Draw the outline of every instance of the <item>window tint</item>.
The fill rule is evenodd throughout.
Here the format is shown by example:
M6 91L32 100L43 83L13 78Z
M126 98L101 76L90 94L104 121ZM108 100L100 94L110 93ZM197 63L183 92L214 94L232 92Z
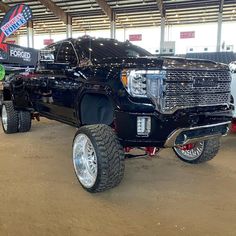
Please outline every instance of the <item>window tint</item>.
M63 42L61 46L57 55L57 60L55 61L62 63L69 63L73 66L75 66L77 63L77 58L74 50L72 46L69 42Z
M151 56L152 54L145 50L128 42L119 42L115 40L103 40L84 39L84 40L75 42L75 47L77 51L77 52L81 50L85 56L87 58L95 60L95 61L111 57L136 57Z
M51 45L47 47L46 46L46 50L48 50L52 51L52 52L54 56L54 60L56 58L58 51L60 47L60 44L55 44Z

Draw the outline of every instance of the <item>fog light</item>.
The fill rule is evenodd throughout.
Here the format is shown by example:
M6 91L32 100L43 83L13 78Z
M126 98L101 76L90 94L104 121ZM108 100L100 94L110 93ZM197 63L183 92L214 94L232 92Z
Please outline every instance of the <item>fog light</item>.
M137 119L137 135L142 136L149 136L151 129L151 118L146 116L138 116Z

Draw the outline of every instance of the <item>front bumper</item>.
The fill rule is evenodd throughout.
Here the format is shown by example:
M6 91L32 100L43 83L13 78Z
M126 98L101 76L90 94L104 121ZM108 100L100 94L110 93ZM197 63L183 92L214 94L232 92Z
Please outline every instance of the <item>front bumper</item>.
M116 131L121 143L123 146L144 147L150 146L159 147L171 147L176 146L220 136L227 134L229 125L232 118L232 114L231 110L219 111L198 112L198 111L193 112L190 110L181 110L172 115L164 115L156 112L152 113L135 113L116 111ZM148 137L144 137L137 135L137 116L149 116L151 119L151 130Z
M231 122L230 121L226 122L202 126L193 127L185 128L181 128L176 130L171 134L168 137L164 145L164 147L169 147L180 146L192 143L203 140L204 139L205 140L218 137L223 136L227 134L229 130L229 125Z

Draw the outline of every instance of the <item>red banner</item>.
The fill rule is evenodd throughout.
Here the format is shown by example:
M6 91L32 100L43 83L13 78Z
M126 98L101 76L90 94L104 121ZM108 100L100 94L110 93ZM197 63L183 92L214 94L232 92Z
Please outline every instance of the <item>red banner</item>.
M8 40L6 40L5 43L12 44L16 44L16 40L12 39Z
M53 39L44 39L44 45L48 46L49 45L55 42L54 41Z
M185 32L180 32L180 39L186 39L191 38L195 38L195 31L187 31Z
M129 41L142 41L142 34L132 34L134 35L129 35Z

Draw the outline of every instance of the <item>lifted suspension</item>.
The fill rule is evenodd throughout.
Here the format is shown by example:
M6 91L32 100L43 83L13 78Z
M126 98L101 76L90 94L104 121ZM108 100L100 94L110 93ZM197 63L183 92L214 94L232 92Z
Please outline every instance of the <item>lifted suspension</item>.
M145 152L144 154L130 154L130 151L134 149L134 147L125 147L124 149L125 153L125 157L128 159L133 158L147 158L149 159L154 157L160 150L160 149L155 147L151 147L137 148L138 149L139 149Z

